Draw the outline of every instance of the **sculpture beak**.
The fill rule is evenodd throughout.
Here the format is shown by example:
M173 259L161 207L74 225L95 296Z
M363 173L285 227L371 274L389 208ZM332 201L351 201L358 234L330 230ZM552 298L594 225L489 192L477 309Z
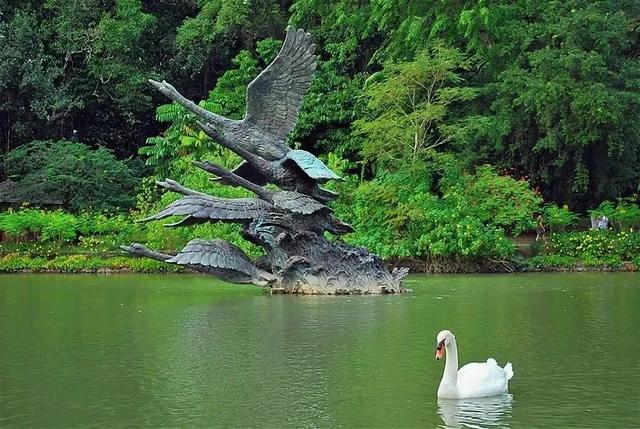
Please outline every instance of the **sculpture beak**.
M339 235L345 234L349 233L354 232L354 228L350 225L346 223L341 221L332 215L330 216L331 227L330 232Z
M338 226L338 229L339 233L343 234L350 233L355 231L353 227L350 225L346 223L342 222L340 222Z

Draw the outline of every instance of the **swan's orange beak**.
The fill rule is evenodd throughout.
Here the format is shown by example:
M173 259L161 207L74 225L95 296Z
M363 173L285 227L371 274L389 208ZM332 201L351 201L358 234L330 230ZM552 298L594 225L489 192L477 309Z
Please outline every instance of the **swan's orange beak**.
M445 352L444 341L442 341L437 345L436 350L435 358L438 360L440 360L443 356Z

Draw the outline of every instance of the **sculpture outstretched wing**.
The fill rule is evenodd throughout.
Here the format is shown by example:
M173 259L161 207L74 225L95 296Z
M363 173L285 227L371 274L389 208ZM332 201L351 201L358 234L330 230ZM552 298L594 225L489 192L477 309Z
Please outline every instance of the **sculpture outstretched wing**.
M251 283L263 285L276 278L264 271L257 268L243 251L234 245L222 239L207 240L199 239L194 239L187 244L178 254L165 262L188 266L197 266L201 271L203 267L208 270L213 274L225 280L240 283Z
M302 99L309 87L316 68L315 46L311 41L311 35L300 29L296 31L288 26L284 43L280 51L272 63L255 78L248 86L246 98L247 110L244 122L254 125L283 141L293 129L296 123Z
M250 221L262 215L271 209L271 205L267 202L256 198L243 198L229 199L195 195L189 195L176 201L160 212L141 220L146 221L163 219L169 216L177 215L188 216L181 221L167 226L180 226L209 221Z

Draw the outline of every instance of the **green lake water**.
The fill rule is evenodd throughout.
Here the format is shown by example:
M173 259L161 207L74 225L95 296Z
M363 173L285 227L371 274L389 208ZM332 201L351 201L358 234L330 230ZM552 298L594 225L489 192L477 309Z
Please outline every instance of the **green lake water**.
M548 273L507 275L412 276L407 283L415 292L399 296L342 297L271 296L254 287L227 285L200 275L0 275L0 427L268 427L371 427L392 428L471 427L530 427L619 428L640 427L640 274L629 273ZM442 329L451 329L457 337L461 364L493 357L502 365L510 359L516 373L510 384L510 394L481 400L438 401L435 395L445 364L434 359L435 335Z

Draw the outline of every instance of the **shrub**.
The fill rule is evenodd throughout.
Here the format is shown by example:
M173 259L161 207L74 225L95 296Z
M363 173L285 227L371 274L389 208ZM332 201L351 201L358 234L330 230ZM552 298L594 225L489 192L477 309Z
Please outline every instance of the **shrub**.
M506 258L514 254L515 247L504 231L519 232L532 226L533 212L539 208L540 199L528 186L526 182L498 176L492 168L484 166L474 175L461 175L451 174L446 184L440 186L442 197L431 191L433 180L425 168L410 168L394 173L379 174L373 181L357 184L350 182L351 190L339 202L336 207L337 214L354 225L356 232L345 237L345 241L357 245L363 245L383 257L419 257L425 255L452 257L489 257Z
M127 242L128 238L140 233L143 227L134 223L127 215L110 215L99 213L92 213L84 212L79 215L73 215L62 210L48 211L30 208L24 208L18 211L10 210L0 213L0 230L11 240L15 242L25 242L37 240L43 243L68 243L78 241L82 244L104 244L112 247ZM87 239L94 236L92 240Z
M59 256L49 259L42 257L32 257L26 254L10 253L0 258L0 272L41 271L57 271L73 273L82 272L94 272L101 269L123 270L129 270L135 272L178 272L183 270L181 267L145 258L139 258L127 256L120 256L109 258L102 258L94 256L80 255L75 255Z
M550 233L557 232L562 232L566 230L566 228L574 224L578 219L578 215L569 210L567 205L560 207L554 204L546 204L543 209L543 217L545 222L550 228Z
M62 140L58 141L35 141L12 150L5 157L7 177L17 183L15 198L36 202L56 199L60 200L66 209L76 212L90 207L95 210L114 210L131 207L135 201L133 192L138 184L137 174L124 162L119 160L108 150L104 148L92 149L81 143Z
M75 239L77 233L78 221L76 217L60 210L56 211L47 214L43 212L42 219L46 221L41 230L41 239L44 241L70 241Z
M637 199L633 198L629 198L627 199L618 199L616 203L609 201L602 202L597 208L589 212L592 217L606 216L614 227L619 230L636 230L640 229L640 208L637 203Z
M577 258L588 266L599 265L603 261L618 265L618 261L628 261L637 257L640 253L640 233L623 231L617 232L606 230L588 230L589 231L552 234L549 238L544 253Z
M9 238L15 241L28 240L33 238L41 233L43 227L47 222L45 211L27 208L18 211L10 210L0 213L0 230Z
M619 255L613 255L595 256L591 254L584 254L581 259L582 264L587 267L599 267L618 268L622 266L622 260Z
M553 268L571 268L577 265L578 259L574 257L570 256L554 254L550 254L548 255L538 255L528 259L524 262L528 267L536 269Z
M42 266L46 263L46 259L41 257L33 258L27 255L23 255L15 253L10 253L0 258L0 272L16 272L26 270L35 270Z
M499 175L494 168L488 165L479 166L474 176L465 176L467 182L465 188L460 190L464 194L470 205L469 209L473 210L476 217L496 228L500 228L510 235L516 235L534 228L533 214L538 211L543 199L532 189L530 183L523 179L517 180L507 175Z

